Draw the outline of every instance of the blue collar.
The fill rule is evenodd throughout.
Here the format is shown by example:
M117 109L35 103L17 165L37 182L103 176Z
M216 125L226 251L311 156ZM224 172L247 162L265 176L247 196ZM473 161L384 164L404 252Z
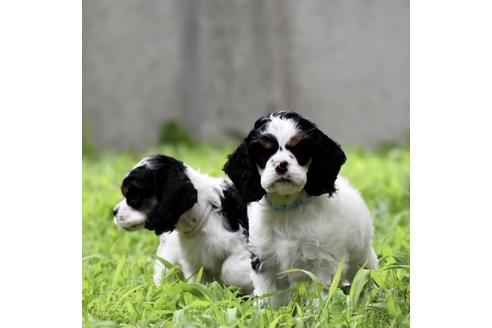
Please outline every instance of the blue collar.
M280 211L286 211L291 209L295 209L301 206L306 200L308 196L305 191L303 191L296 200L288 204L280 205L274 204L269 197L268 193L266 194L265 199L268 204L272 209Z

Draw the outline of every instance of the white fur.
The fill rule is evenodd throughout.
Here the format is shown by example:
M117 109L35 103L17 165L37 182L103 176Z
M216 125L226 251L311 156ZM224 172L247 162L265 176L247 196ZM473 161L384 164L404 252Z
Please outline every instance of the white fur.
M180 267L187 278L191 279L202 266L204 270L204 281L220 280L226 284L240 287L246 294L253 290L250 274L250 254L247 247L247 241L242 229L234 232L228 231L224 226L224 219L220 213L220 196L222 196L222 189L223 179L213 178L187 167L185 172L197 191L197 203L180 217L175 230L170 233L163 233L160 237L160 244L157 251L157 255L169 262ZM118 211L114 222L126 229L143 227L147 214L136 211L127 205L125 199L117 205ZM219 208L212 211L208 220L201 230L196 233L189 233L201 222L198 222L205 209L211 203L216 204ZM163 264L157 259L154 268L154 281L156 285L160 285L162 277L166 270ZM139 165L146 165L145 160Z
M309 197L303 205L298 208L286 211L278 211L270 207L264 198L258 202L250 204L248 211L250 230L250 247L253 252L262 259L261 273L252 272L252 278L255 288L255 294L260 295L288 287L292 282L307 278L302 274L288 274L282 277L277 274L290 268L301 268L312 272L320 278L325 284L330 284L341 260L345 257L344 280L351 281L359 268L367 261L367 268L377 268L377 259L371 244L373 229L370 214L360 194L342 177L338 177L336 184L338 190L331 199L326 194L315 197ZM277 297L272 300L275 305L284 304L288 298L281 299Z

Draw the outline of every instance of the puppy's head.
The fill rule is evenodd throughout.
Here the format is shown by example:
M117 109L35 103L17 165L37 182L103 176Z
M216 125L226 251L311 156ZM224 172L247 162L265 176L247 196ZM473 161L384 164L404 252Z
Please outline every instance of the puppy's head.
M122 182L121 189L124 199L113 209L115 223L127 230L132 230L144 227L159 234L173 230L182 214L190 209L197 201L197 191L185 172L186 168L183 163L165 155L153 155L144 159L129 172Z
M248 202L258 201L265 193L277 193L281 195L286 195L298 193L304 189L308 195L317 196L326 193L332 195L335 191L334 184L340 169L346 159L345 155L339 145L324 134L313 123L293 112L276 112L257 120L253 129L234 152L230 155L223 171L231 178L244 200Z

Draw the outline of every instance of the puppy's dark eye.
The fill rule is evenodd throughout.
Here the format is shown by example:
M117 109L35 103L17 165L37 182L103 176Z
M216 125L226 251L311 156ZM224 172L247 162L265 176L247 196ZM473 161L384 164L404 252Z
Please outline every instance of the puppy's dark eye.
M304 140L305 139L296 140L292 143L292 138L286 146L286 150L287 149L293 153L293 154L296 158L300 166L301 165L305 165L308 163L312 156L312 149L308 141Z
M268 136L263 136L258 140L261 145L266 149L271 149L275 147L277 143Z
M264 168L269 158L276 152L278 148L278 144L277 140L273 135L269 134L265 134L260 136L252 142L249 146L249 150L252 157L256 163L259 167Z
M126 198L127 202L127 204L131 207L135 209L137 209L140 207L141 203L141 198L139 194L131 192L129 192Z
M141 206L143 195L143 191L139 188L138 188L133 185L125 185L121 188L124 196L128 205L133 208L136 209Z

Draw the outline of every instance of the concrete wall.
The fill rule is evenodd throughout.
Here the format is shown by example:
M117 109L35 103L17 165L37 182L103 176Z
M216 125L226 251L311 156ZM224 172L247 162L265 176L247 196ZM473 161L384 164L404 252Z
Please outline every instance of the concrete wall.
M83 117L90 129L92 141L99 147L111 149L145 148L156 141L162 121L171 119L179 121L197 137L219 138L231 131L248 131L257 117L265 113L281 109L296 110L316 122L329 135L341 143L374 146L381 142L407 143L409 127L409 0L309 0L305 1L283 0L83 0Z

